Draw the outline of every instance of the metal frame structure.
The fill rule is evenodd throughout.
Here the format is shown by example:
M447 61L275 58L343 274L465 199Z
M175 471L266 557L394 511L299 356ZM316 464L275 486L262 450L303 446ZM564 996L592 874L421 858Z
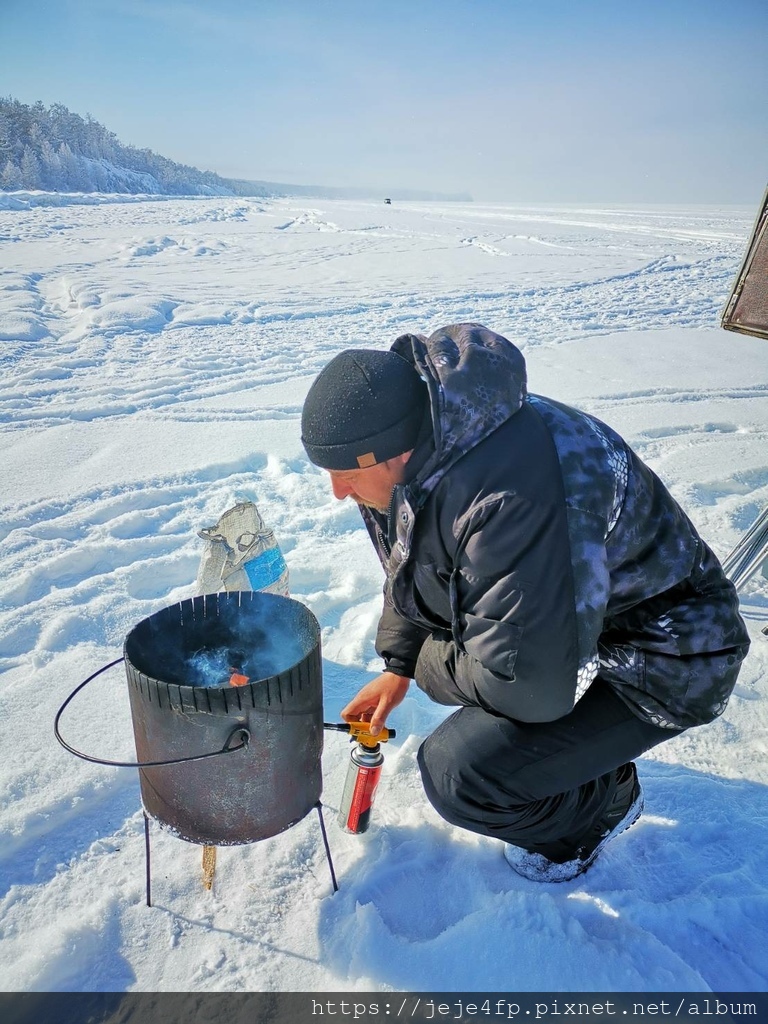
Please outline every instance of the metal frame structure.
M768 189L766 189L753 229L744 259L735 281L721 318L721 326L727 330L768 339Z
M151 818L143 809L145 850L145 865L146 903L147 907L152 907L151 886L151 848L149 823ZM319 801L315 806L318 816L326 857L329 867L334 894L339 889L330 850L327 834L322 811L322 805Z
M764 572L768 567L768 505L761 512L737 544L723 561L723 569L738 591L742 589L751 577L762 567Z

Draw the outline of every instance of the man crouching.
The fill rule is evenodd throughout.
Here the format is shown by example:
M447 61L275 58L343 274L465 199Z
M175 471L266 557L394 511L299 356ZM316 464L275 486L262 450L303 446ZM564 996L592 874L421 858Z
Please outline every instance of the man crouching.
M398 338L390 351L350 350L338 354L314 380L302 412L302 440L310 460L328 471L335 497L355 499L386 573L384 605L375 643L386 670L360 690L341 713L346 718L368 719L375 734L407 693L411 679L436 702L460 707L425 740L417 755L427 796L437 811L452 824L504 841L508 863L525 877L543 881L567 881L587 869L607 842L635 822L644 802L633 759L660 742L722 714L749 644L734 588L716 558L664 485L613 429L581 411L527 391L524 356L512 343L477 323L447 326L428 337L410 334Z

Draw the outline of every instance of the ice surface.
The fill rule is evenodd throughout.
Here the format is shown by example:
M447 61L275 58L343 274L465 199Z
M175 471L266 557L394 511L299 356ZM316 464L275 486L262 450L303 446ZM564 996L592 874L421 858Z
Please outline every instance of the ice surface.
M398 334L465 320L481 321L525 348L532 390L580 405L618 427L665 480L719 555L725 555L768 500L768 350L764 341L720 331L718 318L745 249L755 210L736 208L520 207L496 205L26 195L2 196L0 299L1 548L0 629L2 783L0 987L13 990L585 990L765 990L766 980L768 646L759 634L768 619L768 580L756 576L743 593L743 610L755 641L730 705L720 721L675 739L640 759L648 809L639 823L606 851L588 874L563 886L539 886L511 874L497 844L451 827L437 817L423 795L415 761L417 746L447 712L414 690L390 719L398 738L387 745L372 828L359 838L328 829L341 891L333 897L315 816L268 842L221 851L212 893L200 885L200 850L159 831L153 839L154 908L143 906L143 828L136 773L78 762L54 742L54 712L79 681L120 654L126 632L159 608L191 596L202 546L196 532L241 498L255 501L286 553L293 596L307 604L323 626L325 720L335 720L351 694L379 668L372 643L381 599L381 572L355 508L333 499L323 473L308 464L298 440L301 403L314 374L341 348L388 346ZM68 738L97 755L127 760L133 755L125 676L119 665L81 694L64 721ZM328 733L324 753L324 799L332 822L341 792L349 748L345 736Z

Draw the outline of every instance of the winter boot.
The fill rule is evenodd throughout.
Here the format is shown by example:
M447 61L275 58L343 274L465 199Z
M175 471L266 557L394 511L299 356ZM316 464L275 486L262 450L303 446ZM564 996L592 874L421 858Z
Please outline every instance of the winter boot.
M581 839L576 847L554 859L507 843L504 848L505 859L517 873L531 880L546 882L568 881L585 872L592 864L607 843L634 824L640 816L643 806L643 795L634 763L627 763L616 770L616 784L613 794L600 816Z

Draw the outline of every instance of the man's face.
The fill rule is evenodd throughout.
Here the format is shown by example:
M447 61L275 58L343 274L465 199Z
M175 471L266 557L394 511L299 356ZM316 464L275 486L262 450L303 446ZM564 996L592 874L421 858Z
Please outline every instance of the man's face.
M360 505L368 506L386 513L390 503L392 492L396 484L403 482L405 475L405 466L411 453L407 452L394 458L364 469L340 470L328 470L334 495L339 500L350 497Z

